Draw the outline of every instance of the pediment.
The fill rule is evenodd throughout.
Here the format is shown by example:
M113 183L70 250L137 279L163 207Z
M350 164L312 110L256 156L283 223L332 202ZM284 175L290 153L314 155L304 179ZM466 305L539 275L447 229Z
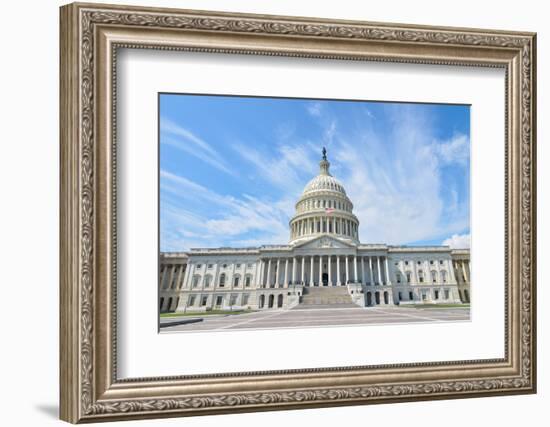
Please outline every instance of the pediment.
M356 248L356 246L351 243L346 242L337 238L329 236L321 236L316 238L302 243L298 243L294 248L307 249L317 249L326 248L339 249L339 248L343 249Z

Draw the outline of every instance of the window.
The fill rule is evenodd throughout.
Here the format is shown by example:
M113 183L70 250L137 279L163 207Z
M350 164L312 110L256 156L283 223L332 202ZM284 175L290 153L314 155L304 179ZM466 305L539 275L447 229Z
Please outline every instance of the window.
M407 271L406 274L407 283L411 283L411 272L409 271Z
M444 291L444 299L447 300L449 299L449 291L450 290L446 289Z
M231 294L230 301L230 306L236 305L237 301L237 295L233 294L232 296Z
M397 283L401 283L401 275L398 271L396 274L396 279Z
M418 270L418 274L419 282L422 283L424 282L423 270L419 269L421 270Z
M246 287L250 287L251 281L251 276L246 276L245 281L245 285Z
M242 298L242 304L240 305L245 306L247 305L249 300L249 296L248 294L244 294Z
M236 266L236 268L241 268L241 264L239 263L237 263Z
M233 284L234 287L238 287L239 285L239 281L240 277L238 276L237 275L234 279Z
M213 264L208 264L207 268L210 269L214 268L213 267Z
M225 280L226 278L225 273L223 273L220 275L219 282L219 287L224 287L225 285Z
M439 260L439 264L442 265L443 265L443 260Z
M432 270L431 273L432 282L435 283L437 282L437 272L434 270Z
M191 307L195 305L195 301L196 297L193 295L192 294L189 298L188 302L188 306L192 306Z
M203 296L201 299L201 306L206 306L207 304L208 298L207 296Z
M202 265L203 264L197 264L196 267L196 269L201 269Z
M412 300L410 301L414 300L414 297L413 292L409 292L409 300Z
M441 274L441 279L443 283L446 283L447 279L447 275L445 270L443 270L439 273Z
M439 290L435 290L434 293L436 301L437 300L439 299Z
M405 265L408 265L410 263L407 261L405 261Z
M227 264L223 264L223 267L224 269L227 268Z
M430 260L430 264L433 265L434 263L434 261L432 260Z
M426 293L422 293L422 300L425 301L427 300L427 295Z
M403 297L402 299L402 292L398 292L398 297L399 301L402 301Z
M253 264L252 263L248 263L247 266L247 268L252 268L253 266Z
M218 307L222 306L223 302L223 296L217 296L216 299L216 306Z
M421 265L421 261L417 261L417 264L420 265Z
M205 276L204 283L204 287L206 288L210 287L212 276L208 275L209 276Z

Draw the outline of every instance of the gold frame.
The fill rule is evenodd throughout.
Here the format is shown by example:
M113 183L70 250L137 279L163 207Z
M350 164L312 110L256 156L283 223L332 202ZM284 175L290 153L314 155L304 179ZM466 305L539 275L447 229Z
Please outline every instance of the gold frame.
M532 33L375 23L92 4L73 4L61 7L60 133L61 137L60 300L60 417L69 423L303 408L510 394L536 392L536 268L535 71L536 35ZM119 47L161 49L415 63L501 67L506 70L506 130L505 287L505 355L503 359L241 373L119 380L116 375L116 217L115 154L116 52Z

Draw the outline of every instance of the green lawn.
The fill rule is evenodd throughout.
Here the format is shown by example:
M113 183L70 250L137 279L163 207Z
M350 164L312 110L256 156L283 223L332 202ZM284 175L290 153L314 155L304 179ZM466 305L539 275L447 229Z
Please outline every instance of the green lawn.
M470 304L420 304L416 305L408 305L403 307L413 307L418 309L427 308L470 308Z
M182 312L174 313L176 312L162 313L160 315L161 318L168 318L189 316L192 317L199 317L211 315L235 315L253 312L254 310L210 310L203 312Z

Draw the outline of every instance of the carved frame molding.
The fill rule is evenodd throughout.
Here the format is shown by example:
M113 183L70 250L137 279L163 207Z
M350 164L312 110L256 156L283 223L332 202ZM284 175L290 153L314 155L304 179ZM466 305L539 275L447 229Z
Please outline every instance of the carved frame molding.
M359 22L90 4L73 4L61 7L61 38L60 133L61 137L60 346L61 419L72 422L175 416L479 396L536 392L536 297L535 68L535 33L526 33ZM116 379L116 53L118 48L182 50L233 54L274 55L352 60L500 67L506 68L506 207L505 218L506 336L505 359L240 373L166 378Z

